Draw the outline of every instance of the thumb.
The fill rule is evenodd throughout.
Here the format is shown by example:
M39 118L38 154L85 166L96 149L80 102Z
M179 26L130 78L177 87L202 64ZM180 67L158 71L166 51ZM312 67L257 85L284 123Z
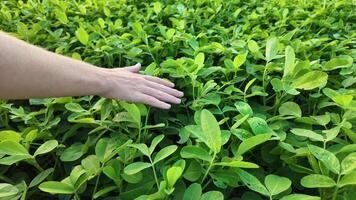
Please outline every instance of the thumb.
M123 68L126 70L134 73L138 73L139 72L141 68L141 64L139 63L136 64L136 65Z

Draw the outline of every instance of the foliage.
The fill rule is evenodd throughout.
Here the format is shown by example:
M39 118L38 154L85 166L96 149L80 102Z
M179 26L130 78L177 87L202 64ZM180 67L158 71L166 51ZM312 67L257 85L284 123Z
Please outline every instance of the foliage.
M146 67L141 73L164 77L173 81L185 94L182 104L166 112L141 105L89 96L73 98L69 97L0 102L0 199L154 199L215 199L280 199L284 200L351 199L355 195L356 173L356 107L355 22L355 2L343 0L321 1L288 0L212 1L206 0L184 1L85 0L81 1L38 0L16 1L0 1L0 28L22 39L50 50L103 67L121 67L141 61Z

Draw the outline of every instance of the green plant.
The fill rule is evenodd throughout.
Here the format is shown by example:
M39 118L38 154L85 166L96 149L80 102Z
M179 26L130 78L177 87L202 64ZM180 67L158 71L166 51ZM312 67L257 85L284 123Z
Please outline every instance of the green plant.
M182 103L168 111L157 110L143 105L91 96L36 99L25 101L0 101L0 199L184 199L216 200L225 199L337 200L354 199L356 180L356 107L355 22L354 1L339 0L325 1L281 0L229 1L215 0L177 1L91 0L80 1L36 0L18 1L0 1L0 29L46 49L103 67L122 67L139 61L146 67L141 73L165 77L186 93Z

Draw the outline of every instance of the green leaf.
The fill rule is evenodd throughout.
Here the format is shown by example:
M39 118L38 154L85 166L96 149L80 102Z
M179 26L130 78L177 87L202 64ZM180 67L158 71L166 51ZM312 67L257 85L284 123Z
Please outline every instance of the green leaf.
M4 198L8 199L8 198L12 199L11 196L18 194L20 192L18 188L10 184L6 183L0 183L0 198L2 199L6 199Z
M331 99L336 103L340 105L340 106L347 107L349 106L353 99L353 96L351 95L336 95L338 96L333 96Z
M245 171L240 169L236 169L236 171L238 174L242 182L250 189L266 196L269 196L269 192L268 191L265 187L256 177Z
M317 141L324 141L324 137L322 135L318 134L311 130L296 128L292 129L291 128L291 132L296 135L309 138Z
M320 200L320 197L307 195L303 194L292 194L285 196L279 200Z
M251 52L256 53L260 52L259 51L259 47L256 41L252 40L249 40L248 43L248 48Z
M271 196L276 195L290 188L291 184L291 182L288 178L275 175L271 174L270 174L265 177L265 184Z
M269 133L269 128L265 120L261 118L257 117L252 117L253 118L249 118L247 121L251 128L252 132L256 135Z
M246 103L242 101L238 101L240 102L237 102L234 104L239 113L244 116L249 115L249 116L253 116L253 111L249 104Z
M0 143L0 154L13 155L29 155L28 151L21 145L20 144L13 141L8 140Z
M209 162L213 161L212 160L212 158L208 152L204 149L198 146L184 146L181 151L180 154L182 157L183 158L191 158L203 160Z
M221 133L219 125L214 116L211 112L205 109L201 111L201 127L207 139L207 142L209 147L213 152L218 153L220 152L220 150L222 143Z
M115 190L120 189L116 186L105 186L104 188L98 191L94 194L93 198L96 199L106 194Z
M202 189L201 185L197 183L194 183L190 185L185 191L183 196L183 200L195 200L200 198L202 193Z
M199 53L195 58L195 59L194 63L198 65L199 66L203 66L204 64L205 57L204 53Z
M356 169L356 152L352 152L354 153L351 153L344 158L341 163L341 174L348 174L352 172Z
M339 182L338 185L338 187L343 187L347 185L356 185L356 171L351 172L353 173L349 173L343 176Z
M341 55L340 57L334 58L324 64L323 69L328 71L337 69L342 68L347 68L352 66L353 62L353 58L351 56L345 55Z
M149 167L151 167L151 164L150 163L142 162L135 162L133 163L132 163L128 165L124 168L124 172L128 175L136 174L137 173Z
M17 131L7 130L2 130L4 131L0 131L0 142L2 142L8 140L12 141L16 143L19 143L20 139L21 141L21 137L20 133L16 132Z
M297 104L293 102L286 102L284 103L280 106L279 111L280 115L287 116L291 116L300 117L302 116L302 112L298 104Z
M163 140L164 136L165 135L159 135L157 136L153 139L149 148L149 151L150 155L153 153L157 145Z
M324 72L318 71L311 71L294 80L292 84L292 87L296 88L296 89L311 90L319 87L325 85L328 79L328 74Z
M84 153L82 150L82 149L84 146L83 144L79 143L74 143L69 147L64 150L61 155L60 158L61 161L66 162L74 161L80 158Z
M173 188L175 183L176 183L176 182L182 175L184 169L180 168L182 167L175 166L173 166L169 168L166 173L167 181L168 186L171 188Z
M160 161L166 158L172 154L176 151L178 147L175 145L172 145L165 147L158 152L155 156L153 162L155 164Z
M224 196L221 192L217 191L210 191L205 193L201 196L200 200L224 200Z
M242 168L259 168L259 166L254 163L242 161L237 160L233 160L233 161L226 162L222 162L214 163L214 165L221 166L235 167Z
M267 62L269 62L274 59L277 55L278 51L278 41L276 37L272 37L267 40L266 49L266 55L265 55Z
M55 168L50 168L48 169L47 169L38 174L30 183L28 187L30 188L35 186L39 184L43 181L52 173L53 173L54 169Z
M306 176L301 179L301 185L308 188L323 188L332 187L336 186L336 184L334 180L327 176L318 174L312 174Z
M51 151L57 147L58 145L58 141L56 140L50 140L48 141L47 141L40 146L35 152L33 156L37 156L38 155L47 153Z
M154 12L157 14L159 14L160 13L162 8L162 4L159 2L154 2L153 7Z
M47 181L49 182L45 182L39 185L39 189L45 192L47 192L53 194L73 194L75 191L74 187L66 183L59 182L55 181Z
M246 152L250 150L256 146L263 143L267 141L271 138L272 135L270 134L260 134L246 139L240 144L237 150L237 154L239 155L243 155Z
M328 169L336 174L339 174L340 172L340 165L339 161L336 156L332 153L324 149L314 145L308 144L308 148L311 153L325 165Z
M54 12L55 14L57 19L63 24L68 24L69 21L68 20L66 13L59 9L55 9Z
M100 162L97 156L95 155L90 155L88 156L82 160L81 159L81 164L83 168L87 171L87 174L91 174L89 173L96 174L100 168Z
M289 75L293 75L292 74L294 70L295 64L295 54L293 48L291 46L287 46L285 50L285 61L284 72L283 77L285 77Z
M120 101L120 105L127 111L135 123L139 126L141 126L141 116L140 111L136 105L135 104L131 104L126 102Z
M82 44L86 46L87 45L89 40L89 36L86 30L82 27L81 27L77 29L75 33L76 37Z
M95 153L98 158L101 161L99 162L104 162L111 154L114 150L114 144L113 146L108 138L101 138L97 143L95 147Z
M28 154L23 154L25 155L14 155L5 157L0 159L0 164L5 165L13 165L13 164L18 162L24 160L31 158L32 158L32 156Z
M75 113L79 113L86 112L86 110L82 108L82 106L80 104L76 103L69 103L65 104L65 107L66 109Z
M140 144L130 144L127 146L132 147L138 149L141 153L147 156L150 156L150 152L146 144L142 144L142 143Z
M247 57L247 53L242 53L244 54L240 54L235 57L233 63L234 63L234 67L235 71L239 70L240 66L242 66L245 62Z

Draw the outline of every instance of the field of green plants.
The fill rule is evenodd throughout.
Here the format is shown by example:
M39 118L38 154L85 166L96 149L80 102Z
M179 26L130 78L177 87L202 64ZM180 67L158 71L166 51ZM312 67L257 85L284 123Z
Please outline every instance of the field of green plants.
M356 2L352 0L173 0L150 1L128 0L1 0L0 5L0 30L52 51L106 68L123 67L140 62L145 66L140 73L158 76L171 80L185 95L181 104L174 106L169 110L159 110L148 106L94 96L35 99L16 101L0 101L0 200L102 199L107 200L264 200L354 200L356 195L356 72Z

